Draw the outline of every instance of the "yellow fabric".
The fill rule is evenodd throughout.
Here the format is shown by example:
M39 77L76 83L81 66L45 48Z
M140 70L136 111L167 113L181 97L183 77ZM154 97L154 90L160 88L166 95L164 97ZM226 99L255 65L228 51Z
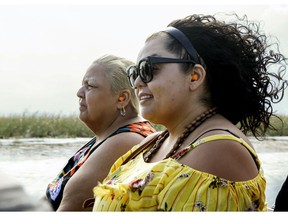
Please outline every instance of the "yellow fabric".
M136 147L120 158L116 161L106 179L100 184L93 189L95 200L93 211L252 211L266 211L267 209L265 198L265 193L266 182L261 169L260 163L254 150L246 143L242 140L230 135L214 135L202 139L193 144L193 149L198 145L214 140L225 139L230 139L235 140L245 146L252 154L259 168L259 173L255 178L248 181L238 182L229 181L210 174L193 169L186 165L180 164L177 160L170 158L154 163L146 163L143 159L143 153L139 154L136 158L121 166L126 157L128 157Z

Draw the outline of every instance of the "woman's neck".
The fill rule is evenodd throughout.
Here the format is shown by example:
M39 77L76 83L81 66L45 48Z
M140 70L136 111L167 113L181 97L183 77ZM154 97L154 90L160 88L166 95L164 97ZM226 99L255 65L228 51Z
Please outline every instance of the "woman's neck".
M171 122L167 122L167 124L163 126L165 126L169 132L169 135L170 139L176 139L180 136L181 136L186 127L190 124L198 117L210 109L206 107L199 107L198 109L193 108L193 111L188 111L181 116L179 114L179 117L175 120L169 124Z
M217 111L216 112L216 108L212 108L210 109L205 111L200 114L193 119L190 123L186 124L186 126L182 127L182 130L180 134L174 130L174 134L172 136L169 130L163 134L158 137L158 139L155 144L149 151L145 156L145 161L148 162L152 157L158 151L163 144L165 146L161 149L165 149L165 151L163 150L161 151L167 152L166 156L162 153L160 158L165 159L174 155L180 148L185 141L190 135L192 133L208 119L215 115ZM168 153L166 149L170 149ZM178 130L180 130L180 127L178 127Z
M97 139L96 143L100 142L105 139L109 136L119 128L132 123L144 121L144 119L139 116L136 113L132 114L131 114L128 112L127 111L125 116L120 116L122 115L117 116L116 119L112 120L110 124L108 123L105 127L99 128L98 129L93 131Z

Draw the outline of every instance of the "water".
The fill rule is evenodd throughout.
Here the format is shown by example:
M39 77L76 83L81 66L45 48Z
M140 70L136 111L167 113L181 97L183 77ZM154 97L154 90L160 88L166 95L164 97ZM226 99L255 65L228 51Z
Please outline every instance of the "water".
M258 141L254 139L250 139L252 142L261 161L264 172L266 179L266 194L268 205L268 207L272 207L274 205L275 199L280 189L288 174L288 137L274 137L264 141Z
M21 139L15 140L16 139L0 140L0 150L1 154L0 161L0 166L1 170L17 179L24 187L27 193L36 198L39 198L45 195L47 185L58 173L72 155L85 143L90 139L86 138L77 138L75 139Z
M90 139L87 138L77 138L73 139L17 139L0 140L0 150L1 154L0 161L0 166L3 171L16 178L24 187L27 193L35 198L39 198L45 195L47 185L57 174L74 152ZM277 194L288 173L288 137L273 137L261 142L251 138L251 140L257 152L262 164L267 182L266 194L269 207L273 206Z

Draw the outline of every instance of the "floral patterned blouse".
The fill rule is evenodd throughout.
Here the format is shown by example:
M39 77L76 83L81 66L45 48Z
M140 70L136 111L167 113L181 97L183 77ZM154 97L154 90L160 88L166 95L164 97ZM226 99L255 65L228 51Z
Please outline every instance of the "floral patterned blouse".
M213 135L199 140L177 153L173 157L158 162L150 163L146 163L143 158L143 152L127 163L121 166L122 162L138 147L136 146L122 157L117 160L111 169L109 174L104 181L93 189L95 199L93 211L266 211L267 207L265 195L266 182L260 164L260 162L255 152L243 139L230 135ZM181 164L176 160L181 158L184 154L202 144L214 140L224 140L229 139L237 141L247 148L253 157L258 167L259 171L258 175L251 180L238 182L231 181L203 172L194 169L186 165Z

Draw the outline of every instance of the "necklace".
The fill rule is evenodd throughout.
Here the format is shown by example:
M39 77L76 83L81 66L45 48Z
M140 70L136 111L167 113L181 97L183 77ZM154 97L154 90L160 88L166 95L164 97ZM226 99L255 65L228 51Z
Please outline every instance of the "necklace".
M198 116L193 122L188 125L182 134L177 140L170 151L169 152L163 159L166 159L170 157L177 152L177 151L181 146L189 135L209 118L216 114L216 108L212 108ZM159 150L161 146L164 141L169 135L169 134L168 130L166 130L161 134L160 134L157 140L150 150L147 152L144 158L145 162L149 162L154 154Z

